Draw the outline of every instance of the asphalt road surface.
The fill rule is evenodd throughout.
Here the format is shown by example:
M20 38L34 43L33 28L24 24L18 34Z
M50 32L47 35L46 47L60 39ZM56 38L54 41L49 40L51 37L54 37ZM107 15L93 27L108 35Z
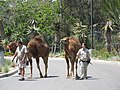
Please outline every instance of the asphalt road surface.
M30 74L29 67L29 66L26 68L25 81L19 81L17 80L21 77L17 74L13 75L13 76L2 78L0 80L0 90L120 90L120 64L111 62L106 62L96 61L94 60L92 61L93 65L89 65L88 70L88 77L90 77L86 80L80 80L70 79L66 79L66 66L65 59L61 58L53 58L49 59L48 77L46 78L39 78L39 74L34 59L33 72L33 78L31 79L29 79ZM40 63L42 71L44 74L44 65L42 59ZM78 73L80 76L80 70L78 67Z

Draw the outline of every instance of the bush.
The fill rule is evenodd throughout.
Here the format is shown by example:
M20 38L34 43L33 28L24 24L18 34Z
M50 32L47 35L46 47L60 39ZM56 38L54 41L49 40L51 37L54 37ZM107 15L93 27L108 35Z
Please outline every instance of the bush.
M93 50L92 53L92 57L100 59L108 60L108 59L113 57L114 55L111 53L107 52L107 50L103 48L104 49L98 50Z
M6 65L2 67L2 72L5 73L9 72L9 67Z
M10 61L12 60L5 59L4 62L5 65L10 66L12 62Z
M4 65L0 67L0 72L5 73L9 72L9 67L15 67L15 63L11 62L11 60L5 59L4 61Z
M15 55L11 52L5 52L4 55L7 56L12 56Z

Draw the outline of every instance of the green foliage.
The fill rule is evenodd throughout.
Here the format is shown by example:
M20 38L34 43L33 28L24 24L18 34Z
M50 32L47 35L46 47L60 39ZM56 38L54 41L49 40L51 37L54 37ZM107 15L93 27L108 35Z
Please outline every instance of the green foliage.
M11 52L5 52L4 55L7 56L12 56L15 55Z
M9 41L14 40L18 40L20 37L23 41L27 41L29 38L30 40L29 35L31 33L36 32L45 36L46 40L50 43L53 41L49 39L54 36L54 28L53 23L56 22L59 17L59 9L58 5L59 3L58 1L50 2L39 1L29 0L28 2L24 2L16 0L15 1L11 0L8 0L2 4L2 7L0 12L2 16L1 16L4 20L5 34ZM35 29L31 24L32 20L35 20L37 23Z
M32 33L34 36L34 33L41 34L45 37L45 39L49 45L53 44L55 39L55 33L56 35L55 29L56 31L55 24L56 23L60 23L60 28L58 29L56 29L60 31L60 36L61 38L65 36L79 36L77 37L81 38L82 33L85 33L87 37L87 42L89 45L90 48L91 39L91 35L90 27L91 29L90 20L91 15L90 10L90 4L91 6L90 0L57 0L53 2L51 2L44 0L27 0L27 2L23 2L23 0L7 0L4 2L0 2L0 18L2 18L4 24L5 38L6 40L10 41L14 41L19 39L20 37L24 42L28 42L31 39L30 36ZM100 31L107 18L109 18L115 23L113 24L117 26L116 28L119 30L120 22L120 0L115 0L117 1L111 0L93 0L94 4L93 5L93 28L95 32L100 32L101 34L101 31ZM97 41L98 35L96 35L94 39L95 43L94 46L98 48L96 49L101 49L105 44L100 45L99 40L97 44ZM31 23L34 19L37 23L35 27L31 24ZM61 5L60 2L60 1L62 1ZM7 53L6 53L7 55L9 54Z
M9 72L9 67L6 65L2 67L2 72L5 73Z
M8 66L10 66L12 62L10 61L12 60L4 59L4 64Z
M109 60L108 59L113 57L114 55L111 53L107 52L107 50L103 48L104 49L98 50L93 50L92 53L92 57L105 60Z
M11 65L11 61L10 61L6 59L4 61L4 65L0 67L0 72L5 73L9 72L9 66Z
M11 62L11 60L5 59L4 61L4 65L0 67L0 72L5 73L9 72L9 68L11 67L15 67L15 63Z
M120 19L119 21L120 17L120 0L115 0L117 1L111 0L102 0L101 4L102 10L105 16L103 17L110 18L119 28L120 24Z

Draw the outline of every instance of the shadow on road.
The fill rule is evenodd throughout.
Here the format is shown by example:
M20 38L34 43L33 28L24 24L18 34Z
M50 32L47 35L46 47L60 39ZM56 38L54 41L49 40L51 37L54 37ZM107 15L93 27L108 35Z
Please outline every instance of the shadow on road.
M55 78L60 76L49 76L44 78L37 77L33 77L31 80L29 77L24 80L26 81L38 81L38 79L42 79L51 78Z
M87 80L96 80L100 78L91 77L93 76L89 76L88 75Z
M48 78L56 78L60 76L47 76L49 77L45 77Z
M93 76L88 76L87 79L82 79L82 80L91 80L96 80L100 78L91 77ZM76 80L81 80L80 78Z
M46 77L41 78L39 77L34 77L34 79L41 79L52 78L56 78L60 76L48 76Z

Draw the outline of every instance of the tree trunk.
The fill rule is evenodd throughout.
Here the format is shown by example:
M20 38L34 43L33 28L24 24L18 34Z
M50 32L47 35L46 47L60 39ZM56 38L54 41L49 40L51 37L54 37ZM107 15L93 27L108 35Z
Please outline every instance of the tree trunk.
M60 38L60 32L59 31L55 31L55 39L54 50L54 54L57 50L57 49L60 45L59 46L60 42L59 44L60 40L61 36Z
M60 23L58 22L59 23L55 23L55 39L54 50L54 54L57 50L57 49L60 45L59 46L60 42L59 44L61 38L60 31Z
M111 52L111 44L112 36L112 32L109 27L108 30L106 32L106 43L108 52Z
M0 38L3 39L4 39L4 29L2 20L0 18Z

